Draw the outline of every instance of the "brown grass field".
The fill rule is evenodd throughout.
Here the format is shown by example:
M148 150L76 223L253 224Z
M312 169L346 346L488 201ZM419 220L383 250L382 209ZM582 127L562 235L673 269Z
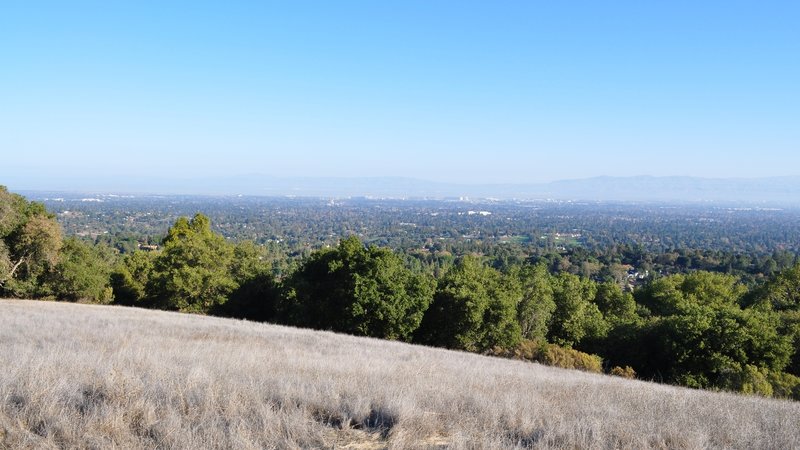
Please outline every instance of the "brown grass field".
M800 403L686 389L560 369L522 362L398 343L233 320L129 308L15 300L1 300L0 313L0 448L147 448L151 449L262 448L552 448L581 449L706 448L779 449L800 448Z

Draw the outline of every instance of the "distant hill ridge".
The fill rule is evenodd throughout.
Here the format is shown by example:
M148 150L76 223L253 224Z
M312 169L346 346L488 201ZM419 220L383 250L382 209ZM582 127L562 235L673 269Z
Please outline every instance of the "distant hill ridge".
M99 177L94 179L54 179L35 185L23 180L0 181L13 190L36 190L120 193L244 195L326 197L348 197L359 196L389 198L458 198L539 199L601 201L656 201L754 203L800 205L800 176L753 178L707 178L676 176L663 177L647 176L615 177L605 176L581 179L562 180L545 183L464 184L439 182L403 177L285 177L251 174L231 177L172 179L145 177L125 179Z

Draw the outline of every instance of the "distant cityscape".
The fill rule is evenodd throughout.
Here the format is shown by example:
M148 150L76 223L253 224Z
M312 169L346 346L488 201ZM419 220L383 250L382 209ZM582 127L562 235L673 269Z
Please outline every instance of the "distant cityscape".
M271 176L247 175L248 176L173 180L152 178L98 179L52 179L35 185L30 181L12 178L4 182L14 191L27 193L52 191L72 194L81 193L116 195L228 195L345 198L359 197L379 199L436 199L468 201L472 199L491 200L588 201L681 202L697 203L714 202L750 205L800 205L800 177L738 178L721 179L686 177L601 177L530 184L462 184L442 183L409 178L389 177L339 178L284 178Z

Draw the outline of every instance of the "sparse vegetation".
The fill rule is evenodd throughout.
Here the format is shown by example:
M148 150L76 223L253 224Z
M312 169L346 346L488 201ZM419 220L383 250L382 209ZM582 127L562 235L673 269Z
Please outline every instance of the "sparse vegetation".
M541 365L387 341L193 315L117 307L26 301L0 301L0 440L0 448L510 448L796 448L800 443L800 403L694 390L548 367Z

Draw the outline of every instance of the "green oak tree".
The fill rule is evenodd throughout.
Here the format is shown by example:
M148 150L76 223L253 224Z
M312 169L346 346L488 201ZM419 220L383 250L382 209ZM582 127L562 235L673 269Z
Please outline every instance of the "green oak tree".
M553 313L552 324L549 331L548 338L551 342L568 347L577 346L583 339L597 339L606 335L610 326L594 301L597 290L596 284L588 279L564 272L554 276L554 299L556 307Z
M520 325L522 338L527 339L545 339L556 307L554 299L553 280L544 264L524 266L518 274L521 281L522 295L517 306L517 319Z
M112 298L112 290L109 284L109 277L112 267L114 257L110 248L97 245L90 245L73 238L69 238L64 241L58 261L47 278L47 283L50 287L50 291L59 299L74 301L80 300L103 303L109 302Z
M114 303L122 305L135 306L149 306L146 289L153 270L154 261L157 254L153 252L137 250L125 256L113 269L110 275L110 284L112 288Z
M273 268L263 248L257 246L251 241L244 241L234 246L234 254L231 269L231 275L237 284L237 288L231 292L228 301L214 308L210 313L218 315L241 318L245 318L249 320L275 322L283 320L284 307L278 286L273 275Z
M694 387L713 387L743 390L744 385L759 386L758 373L781 372L789 362L792 350L790 339L779 332L779 315L771 311L752 308L741 308L740 304L747 289L733 276L708 272L696 272L686 275L675 275L657 280L638 293L636 297L652 313L646 335L639 337L639 341L650 343L640 351L648 356L648 364L635 369L645 376L655 376L666 381ZM759 388L759 392L769 394Z
M779 331L791 340L793 349L791 359L786 371L796 376L800 376L800 263L787 269L774 276L761 286L753 291L748 297L745 303L756 309L764 311L775 311L780 317Z
M465 256L458 260L455 266L450 269L439 282L432 304L426 314L416 339L427 344L471 351L483 351L498 347L511 347L517 344L521 338L520 326L517 320L517 307L522 297L522 289L516 278L504 275L492 268L484 265L477 257Z
M434 286L434 280L426 275L414 273L405 266L402 259L391 250L372 246L367 247L354 235L341 241L337 247L314 252L284 283L286 289L290 322L297 325L389 339L408 340L419 325L423 315L430 302Z
M154 260L152 273L147 283L146 289L147 295L155 306L167 309L205 313L225 302L229 296L238 286L230 271L234 253L233 245L227 243L223 237L213 232L210 227L210 220L202 214L197 214L190 220L186 218L179 218L169 230L163 242L163 248Z
M43 278L57 262L62 243L62 234L61 229L54 216L40 203L27 201L24 197L9 192L4 186L0 186L0 292L19 297L34 297L47 294L43 284Z

